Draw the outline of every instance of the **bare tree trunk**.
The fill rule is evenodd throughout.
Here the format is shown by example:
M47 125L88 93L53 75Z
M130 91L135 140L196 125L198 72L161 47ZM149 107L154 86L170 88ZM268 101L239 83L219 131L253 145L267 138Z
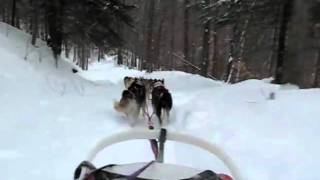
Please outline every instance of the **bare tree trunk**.
M175 25L176 19L175 21L176 17L176 1L174 0L169 1L171 2L171 7L172 7L171 11L170 28L171 37L170 38L170 65L171 69L175 70L175 64L173 58L173 54L175 51Z
M118 65L122 65L123 63L123 54L122 47L119 47L117 50L117 63Z
M8 11L9 7L8 9L4 6L4 22L8 23L9 25L11 21L10 17L11 19L10 15L11 17L11 14L9 14L9 9Z
M203 38L202 58L201 69L200 73L201 75L206 77L207 75L208 66L209 62L209 53L210 35L210 22L208 21L206 22L205 22L203 30ZM205 4L208 5L210 4L210 2L209 0L205 0Z
M274 82L280 84L284 83L283 82L283 78L284 64L286 49L286 44L288 25L289 21L291 17L293 8L294 0L286 0L283 6L282 15L281 19L279 37L278 41L279 43L277 53L277 57L276 72Z
M5 13L6 15L5 7L3 4L0 8L1 8L1 14L0 12L2 20L4 22L6 22Z
M70 56L71 47L69 43L67 42L69 41L65 41L64 45L65 47L65 54L66 58L69 58Z
M98 62L100 62L102 57L102 51L100 47L98 49Z
M123 45L121 44L117 49L117 64L120 65L124 64L123 57L123 52L124 54L123 49ZM123 31L122 27L123 29L123 27L120 21L119 23L118 21L117 26L118 34L121 36L124 34Z
M280 7L277 7L275 11L276 11L275 16L275 24L273 29L272 38L272 42L271 44L272 48L270 54L270 58L269 65L268 70L269 68L269 72L268 76L270 77L274 77L276 72L276 68L277 54L277 49L279 41L278 42L279 36L279 32L281 19L280 15L281 16L282 7L278 6Z
M315 75L314 82L313 86L314 88L319 87L320 83L320 50L318 50L318 53L316 55L317 61Z
M44 20L45 21L44 24L45 41L48 42L49 34L49 20L48 15L47 8L43 11L45 11L45 15Z
M216 66L218 59L218 39L217 30L214 26L213 29L213 43L212 41L213 52L210 66L212 67L208 67L212 70L210 72L214 77L216 74Z
M20 14L16 13L15 18L15 28L16 26L19 30L20 28L20 17L18 15ZM17 10L16 9L16 11L17 11Z
M123 49L122 51L125 58L123 58L123 59L122 62L123 60L123 65L127 66L128 68L128 54L126 49ZM122 55L122 57L123 57L123 56Z
M148 73L153 71L152 67L153 63L153 56L152 58L154 51L154 45L153 40L154 42L153 35L154 18L155 8L155 0L148 0L150 1L149 12L149 20L147 26L147 35L146 54L146 58L147 64L143 65L146 67Z
M137 58L137 56L134 52L132 61L131 64L132 62L132 67L136 68L137 66L136 62Z
M189 18L190 20L189 14L190 16L189 11L189 7L188 7L190 4L190 0L184 0L184 17L183 21L184 31L183 33L184 45L183 47L184 57L185 60L190 61L189 54ZM188 67L186 65L184 69L186 71Z
M245 46L246 36L248 24L249 24L250 16L245 20L243 29L241 33L240 40L240 51L239 56L237 62L237 73L235 78L235 82L239 82L240 80L241 70L242 58L243 60Z
M40 25L39 29L40 31L39 35L41 40L45 41L46 40L45 27L43 20L42 22L40 21L39 27Z
M85 65L84 66L85 70L88 70L89 63L89 59L91 55L90 52L90 48L86 47L85 50L85 60L84 58Z
M156 62L154 63L157 70L158 68L159 70L160 64L160 51L161 47L160 47L162 35L162 31L164 20L164 19L163 17L160 21L159 28L157 34L158 35L156 44L155 48L156 54L155 53Z
M14 26L15 26L15 20L16 16L15 18L16 14L16 0L12 0L12 10L11 14L12 12L11 17L11 25Z
M138 52L139 58L137 62L137 66L139 70L146 69L147 64L146 53L147 48L146 46L146 42L147 26L145 25L148 20L148 9L150 1L146 1L142 0L140 2L144 5L141 5L142 9L141 15L139 18L139 26L141 33L139 32L136 33L137 38L139 43L137 47L136 45L137 51L136 49L137 54Z
M82 48L80 44L77 48L77 60L76 64L80 67L82 67L81 62L82 56L81 58L82 52Z
M81 70L85 70L85 49L83 43L81 46L81 50L80 63L80 67L83 69Z
M62 7L61 0L53 0L49 1L46 1L46 9L49 33L51 40L52 44L51 47L53 51L53 53L55 60L55 64L57 68L58 66L58 60L60 56L62 48L63 35L62 34Z
M231 56L230 55L227 66L226 80L224 80L228 83L232 82L231 81L232 76L234 69L234 58Z
M36 45L36 40L38 36L38 13L39 15L38 10L38 0L32 0L32 12L33 10L32 17L32 39L31 43L32 45Z
M74 46L73 51L73 62L76 62L76 65L77 63L78 65L77 60L78 53L76 52L78 52L77 47L78 46Z
M232 69L234 62L234 56L235 40L236 33L238 26L237 28L237 24L234 24L232 28L232 36L233 36L231 40L230 41L230 48L228 60L227 64L226 71L223 78L225 82L230 82L232 74Z

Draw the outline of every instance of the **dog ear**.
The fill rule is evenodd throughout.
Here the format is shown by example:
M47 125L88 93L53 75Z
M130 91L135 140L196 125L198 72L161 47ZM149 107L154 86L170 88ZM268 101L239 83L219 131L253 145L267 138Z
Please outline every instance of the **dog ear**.
M164 79L161 80L162 84L164 84Z

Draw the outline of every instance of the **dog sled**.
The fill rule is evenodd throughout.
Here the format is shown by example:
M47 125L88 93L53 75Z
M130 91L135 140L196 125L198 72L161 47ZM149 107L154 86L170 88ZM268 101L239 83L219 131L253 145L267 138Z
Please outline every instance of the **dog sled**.
M89 153L85 161L82 162L76 169L74 175L74 180L119 180L123 179L132 180L153 180L157 179L162 180L243 180L239 171L230 157L226 155L226 153L216 145L190 135L186 135L173 132L168 132L164 129L156 130L146 130L135 129L124 132L102 139ZM117 165L113 164L104 166L99 168L95 168L92 162L98 153L105 148L117 143L130 140L135 140L138 139L150 139L155 140L158 144L156 152L155 160L148 162L139 162L131 164L125 164ZM210 170L201 170L174 164L169 164L164 162L165 144L167 140L172 141L181 142L199 147L218 157L228 168L231 174L231 176L223 174L219 174Z

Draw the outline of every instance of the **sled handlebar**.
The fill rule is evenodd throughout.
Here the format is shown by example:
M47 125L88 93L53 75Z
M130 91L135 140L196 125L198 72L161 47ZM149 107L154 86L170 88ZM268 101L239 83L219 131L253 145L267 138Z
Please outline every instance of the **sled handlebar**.
M232 160L221 148L216 145L212 143L196 137L190 135L173 132L167 132L167 136L166 139L168 140L180 142L196 146L208 151L216 156L227 166L231 173L231 174L235 180L242 180L240 172L237 167ZM97 154L105 148L113 144L125 141L139 139L159 139L160 130L151 130L139 129L129 130L130 131L121 132L105 138L98 142L95 147L88 155L86 160L90 162L94 159Z

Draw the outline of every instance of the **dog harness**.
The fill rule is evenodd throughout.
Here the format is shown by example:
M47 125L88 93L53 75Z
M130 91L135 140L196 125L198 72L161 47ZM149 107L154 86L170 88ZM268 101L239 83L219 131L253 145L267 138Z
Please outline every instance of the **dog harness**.
M164 86L164 84L162 82L158 81L156 83L155 81L154 87L157 87Z

